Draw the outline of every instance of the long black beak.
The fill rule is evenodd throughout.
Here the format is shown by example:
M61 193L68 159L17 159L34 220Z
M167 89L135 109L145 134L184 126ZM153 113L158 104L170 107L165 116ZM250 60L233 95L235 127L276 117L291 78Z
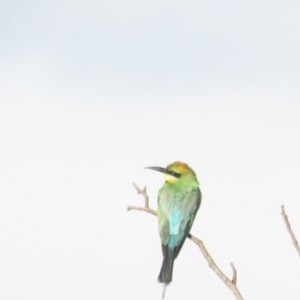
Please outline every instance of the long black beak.
M180 176L180 174L170 170L165 169L167 168L158 167L154 166L155 167L146 167L146 169L149 169L153 170L166 174L170 175L174 177L179 178Z

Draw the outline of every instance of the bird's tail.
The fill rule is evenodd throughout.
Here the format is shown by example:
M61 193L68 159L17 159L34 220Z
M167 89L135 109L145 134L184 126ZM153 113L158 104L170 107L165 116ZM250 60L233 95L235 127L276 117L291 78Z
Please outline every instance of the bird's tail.
M163 289L162 298L164 298L166 286L168 284L172 281L172 277L174 261L175 257L174 256L174 249L172 249L167 247L164 249L164 257L161 269L159 274L158 281L162 283L163 283Z

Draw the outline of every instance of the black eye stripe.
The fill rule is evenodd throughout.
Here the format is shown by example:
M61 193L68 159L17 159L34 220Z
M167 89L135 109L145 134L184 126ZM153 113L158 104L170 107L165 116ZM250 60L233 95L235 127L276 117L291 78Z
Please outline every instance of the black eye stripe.
M181 175L180 174L176 172L171 170L170 172L169 170L169 174L177 178L179 178Z

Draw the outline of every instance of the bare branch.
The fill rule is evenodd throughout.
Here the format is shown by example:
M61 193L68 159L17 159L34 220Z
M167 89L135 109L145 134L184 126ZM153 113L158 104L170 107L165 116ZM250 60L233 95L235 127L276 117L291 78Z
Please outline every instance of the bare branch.
M138 187L135 183L132 183L135 188L136 189L138 194L141 194L144 198L145 204L143 205L147 208L149 208L149 197L146 190L146 187L145 187L142 189Z
M231 281L235 286L237 282L237 272L235 267L233 263L231 261L230 265L232 269L233 273L232 279Z
M215 273L226 285L231 291L234 295L237 300L243 300L243 298L236 285L236 272L234 272L233 279L231 280L224 274L214 261L201 240L198 239L193 236L191 236L191 240L198 245L204 257L208 263L209 266ZM232 262L230 266L233 266Z
M236 283L237 279L237 274L236 269L232 262L231 265L230 263L233 273L232 281L224 274L214 261L201 240L189 234L188 237L198 246L207 262L209 266L215 273L226 285L231 291L234 295L237 300L244 300L240 292L237 287ZM134 182L133 185L139 194L143 196L145 200L145 204L144 207L130 206L126 207L128 211L133 210L137 210L146 212L151 214L157 216L157 212L149 207L149 196L147 195L146 188L140 189Z
M133 184L134 188L136 189L137 193L142 195L144 199L144 205L143 207L139 207L130 205L127 207L127 211L134 210L143 211L151 214L155 216L157 216L157 212L149 207L149 197L146 190L146 187L145 187L142 189L138 187L134 182Z
M298 242L289 222L288 217L285 212L284 205L281 205L281 215L286 225L286 227L292 240L294 246L300 258L300 248Z
M139 207L130 205L127 207L127 211L134 210L143 211L151 214L155 216L157 216L157 212L154 210L150 208L144 207Z

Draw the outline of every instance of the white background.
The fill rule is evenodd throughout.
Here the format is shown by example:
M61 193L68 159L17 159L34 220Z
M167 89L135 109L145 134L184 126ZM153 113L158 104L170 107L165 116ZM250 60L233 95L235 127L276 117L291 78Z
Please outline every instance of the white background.
M245 299L300 299L300 263L280 215L280 206L284 203L296 234L300 237L300 191L299 186L300 164L300 104L299 100L300 6L296 1L124 1L31 1L1 1L0 10L0 300L89 299L161 299L161 285L156 282L162 259L155 217L139 212L125 212L128 204L140 205L143 201L131 185L133 181L148 188L151 204L155 209L157 192L163 181L161 174L143 168L147 166L165 166L176 160L187 162L197 173L203 195L203 201L191 232L202 239L219 266L231 277L230 261L234 262L238 272L238 285ZM167 288L166 299L233 299L233 295L208 267L199 250L193 243L187 241L175 265L173 283Z

